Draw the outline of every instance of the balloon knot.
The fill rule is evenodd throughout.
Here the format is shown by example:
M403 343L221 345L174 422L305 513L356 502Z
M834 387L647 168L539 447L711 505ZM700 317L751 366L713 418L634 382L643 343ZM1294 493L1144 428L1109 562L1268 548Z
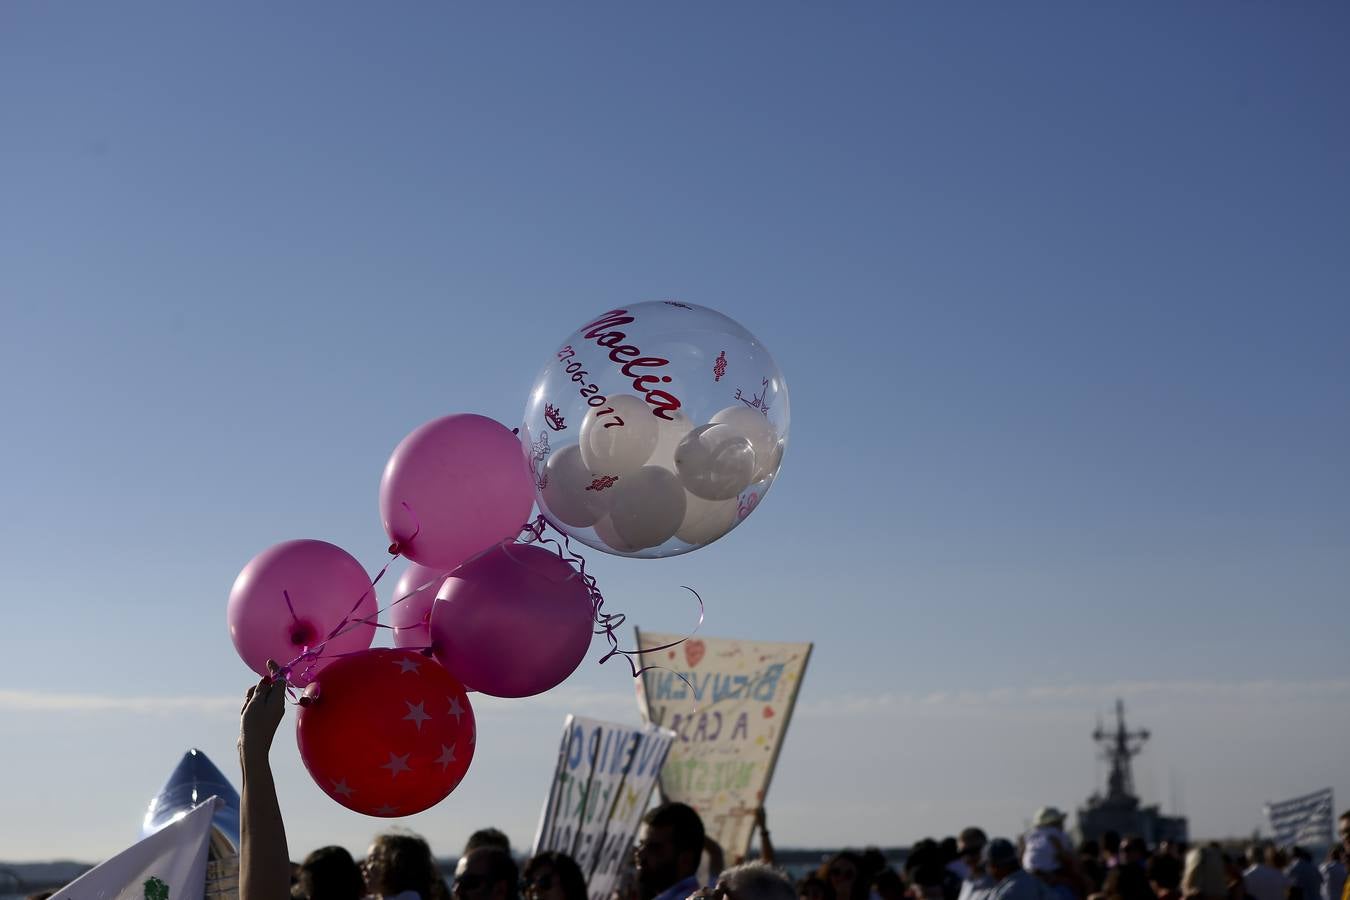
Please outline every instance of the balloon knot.
M392 556L397 556L401 554L401 546L399 542L395 541L388 546L388 553Z

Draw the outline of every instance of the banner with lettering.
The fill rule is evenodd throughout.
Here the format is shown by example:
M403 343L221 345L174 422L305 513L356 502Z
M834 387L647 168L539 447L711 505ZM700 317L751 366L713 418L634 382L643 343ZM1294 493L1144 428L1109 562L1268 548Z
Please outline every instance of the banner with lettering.
M674 732L652 725L628 726L569 715L565 723L556 768L534 843L533 854L551 850L567 853L577 861L588 882L590 900L609 900L648 803L653 788L675 738Z
M639 684L639 705L646 721L671 728L679 736L659 777L662 796L689 804L701 814L707 831L723 848L729 860L749 852L756 810L764 801L812 649L811 643L774 643L712 638L687 639L676 648L644 657L645 664L655 667L644 672ZM645 650L679 641L681 636L637 631L637 648Z

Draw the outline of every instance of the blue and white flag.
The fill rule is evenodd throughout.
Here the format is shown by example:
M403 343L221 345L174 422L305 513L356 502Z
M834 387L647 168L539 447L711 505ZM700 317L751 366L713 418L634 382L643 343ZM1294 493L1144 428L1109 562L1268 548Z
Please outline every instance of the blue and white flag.
M1267 804L1265 808L1266 816L1276 841L1280 846L1327 847L1335 843L1333 790L1329 788L1318 792L1278 803Z

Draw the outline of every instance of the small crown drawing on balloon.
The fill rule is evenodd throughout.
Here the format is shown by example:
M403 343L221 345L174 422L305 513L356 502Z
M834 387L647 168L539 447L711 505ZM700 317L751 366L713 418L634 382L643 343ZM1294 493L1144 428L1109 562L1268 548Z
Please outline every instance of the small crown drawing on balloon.
M566 426L565 420L558 409L551 404L546 404L544 415L550 428L555 431L562 431Z
M619 476L605 475L595 478L593 482L584 490L600 492L612 486L619 480Z

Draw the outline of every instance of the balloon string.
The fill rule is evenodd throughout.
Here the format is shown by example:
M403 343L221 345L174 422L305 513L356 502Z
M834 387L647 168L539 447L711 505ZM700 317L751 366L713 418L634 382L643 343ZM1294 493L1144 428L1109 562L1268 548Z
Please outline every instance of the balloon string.
M387 548L390 557L371 581L371 587L361 595L351 609L318 645L303 647L301 653L278 670L278 677L287 683L289 694L290 676L301 663L306 663L300 677L308 679L329 642L362 625L372 625L377 628L392 628L393 626L378 623L378 616L435 584L438 578L433 578L390 603L387 607L378 610L372 615L352 620L362 603L373 593L375 587L387 573L394 561L402 555L400 542L396 541ZM400 505L413 517L414 530L407 540L411 542L420 532L420 521L407 501L401 501ZM294 619L295 614L287 592L286 599ZM325 658L334 659L351 654L330 655Z
M699 609L698 621L689 635L674 642L646 649L625 650L620 648L616 630L626 622L625 613L611 613L604 610L605 599L595 578L587 572L585 559L572 549L568 535L560 530L542 514L522 528L523 543L530 544L551 545L559 558L571 565L582 580L591 600L596 627L595 634L604 636L611 649L598 661L601 665L615 656L624 656L635 679L650 670L665 668L661 666L639 666L637 660L644 655L669 650L692 638L702 626L705 616L705 605L700 595L691 587L681 586L695 596ZM697 700L698 692L682 673L674 672L693 691ZM545 528L553 529L562 539L545 536Z
M298 622L298 618L294 610L288 590L283 590L283 594L288 609L292 618L293 623Z

